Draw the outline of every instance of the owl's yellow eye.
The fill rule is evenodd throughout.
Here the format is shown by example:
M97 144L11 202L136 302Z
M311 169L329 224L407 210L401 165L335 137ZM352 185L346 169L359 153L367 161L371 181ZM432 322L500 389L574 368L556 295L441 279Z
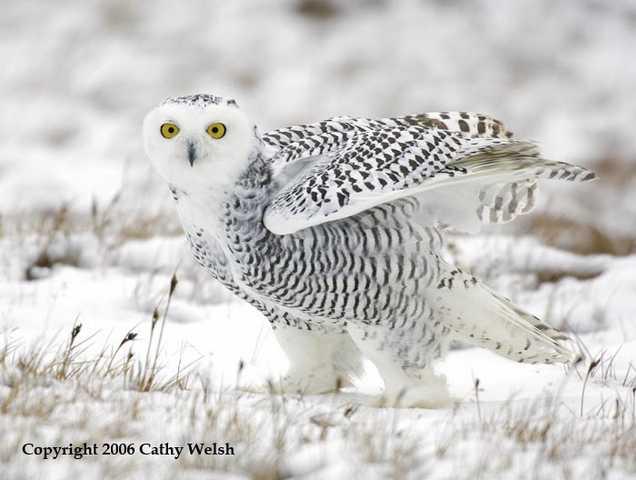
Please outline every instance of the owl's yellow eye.
M226 132L226 128L224 124L219 122L217 122L209 125L207 129L207 133L213 138L215 139L219 139L225 136Z
M160 130L162 136L167 139L170 139L174 137L178 134L180 130L179 129L176 124L170 123L165 123L161 125Z

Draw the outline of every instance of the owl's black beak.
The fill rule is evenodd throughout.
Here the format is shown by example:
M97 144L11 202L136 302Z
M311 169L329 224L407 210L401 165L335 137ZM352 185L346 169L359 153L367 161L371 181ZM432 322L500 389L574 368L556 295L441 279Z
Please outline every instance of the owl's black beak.
M187 144L187 148L188 160L191 166L192 168L193 166L197 156L196 146L195 146L194 142L188 140Z

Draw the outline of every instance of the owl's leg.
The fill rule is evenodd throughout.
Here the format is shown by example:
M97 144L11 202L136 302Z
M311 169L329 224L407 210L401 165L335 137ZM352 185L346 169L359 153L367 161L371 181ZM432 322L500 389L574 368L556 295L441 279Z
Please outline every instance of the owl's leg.
M435 408L447 407L452 403L445 377L434 373L430 365L433 359L441 355L442 347L441 339L433 337L427 339L426 345L414 342L416 337L413 331L410 335L398 335L405 332L389 331L380 326L360 326L350 325L348 329L352 337L365 357L369 359L377 369L384 382L385 390L379 405L384 406ZM414 364L412 358L413 349L421 350L425 354L416 356L418 361Z
M326 333L303 330L292 327L279 327L274 330L276 338L289 360L289 369L284 376L273 382L274 389L279 392L315 394L335 391L362 370L362 358L356 345L347 332Z

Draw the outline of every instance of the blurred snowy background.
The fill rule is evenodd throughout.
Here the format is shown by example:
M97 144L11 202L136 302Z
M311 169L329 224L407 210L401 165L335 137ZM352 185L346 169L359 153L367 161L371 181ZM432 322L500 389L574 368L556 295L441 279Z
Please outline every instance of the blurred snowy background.
M371 0L193 1L58 0L3 2L0 24L0 327L17 350L48 334L62 334L79 318L86 336L99 332L116 347L129 329L140 333L134 351L143 357L147 321L164 296L170 273L179 265L180 284L167 322L166 369L174 367L176 352L203 359L202 364L234 365L239 358L265 358L268 365L283 362L256 313L235 302L191 265L166 188L151 169L141 147L141 121L148 110L168 96L203 92L235 97L263 130L340 115L376 117L442 110L478 111L499 118L518 136L540 142L547 157L591 167L601 179L589 185L548 184L536 212L527 219L473 238L457 238L451 247L456 258L530 311L581 335L593 354L619 351L596 388L602 398L611 370L623 392L629 392L636 337L636 134L636 3L630 0L405 1ZM445 365L461 396L471 391L471 378L502 372L489 399L500 402L523 387L538 395L547 371L513 365L476 353L466 361L462 350ZM6 372L0 378L0 431L18 431L28 413L13 411L9 397L23 407L34 393L23 387L19 397ZM597 445L581 464L578 446L556 466L591 475L613 468L636 469L634 464L606 466L608 453ZM21 478L24 459L11 448L18 441L10 437L0 455L11 478ZM89 436L91 425L65 430L59 417L45 417L59 439L79 442L77 431ZM542 453L516 458L511 452L509 470L518 474L540 461ZM428 469L440 478L466 453L455 449L443 470ZM75 401L77 392L59 384L53 388ZM85 466L75 463L58 470L59 478ZM374 462L391 466L391 453L382 451ZM228 463L221 468L254 473L247 466ZM95 475L111 476L111 469L94 464ZM491 468L476 461L473 473ZM32 425L29 436L43 435ZM136 436L124 428L123 437ZM37 461L28 467L40 471Z
M621 168L614 163L634 164L636 152L633 130L636 102L636 4L631 1L452 1L304 0L233 2L193 1L183 4L167 1L140 2L91 0L81 2L61 1L51 4L32 0L5 4L0 20L1 90L2 109L0 115L3 207L49 206L52 200L70 200L76 207L86 206L94 195L106 199L133 176L124 169L144 171L147 166L142 150L139 129L144 113L167 96L197 92L212 92L237 98L264 130L297 122L311 121L338 115L383 116L425 111L458 110L485 112L503 120L517 135L541 142L548 156L600 168ZM146 195L144 204L157 200Z

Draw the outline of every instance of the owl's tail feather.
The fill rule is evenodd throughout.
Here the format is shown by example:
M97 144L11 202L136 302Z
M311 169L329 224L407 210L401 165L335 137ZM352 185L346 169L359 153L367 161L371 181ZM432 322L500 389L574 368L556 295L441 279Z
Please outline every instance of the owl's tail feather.
M563 333L544 323L536 317L524 311L505 298L493 292L474 278L466 275L466 280L445 291L442 297L448 298L443 307L448 313L445 317L449 319L454 339L473 345L486 348L502 356L521 363L571 363L577 361L578 355L570 346L570 339ZM443 285L442 290L447 288Z

